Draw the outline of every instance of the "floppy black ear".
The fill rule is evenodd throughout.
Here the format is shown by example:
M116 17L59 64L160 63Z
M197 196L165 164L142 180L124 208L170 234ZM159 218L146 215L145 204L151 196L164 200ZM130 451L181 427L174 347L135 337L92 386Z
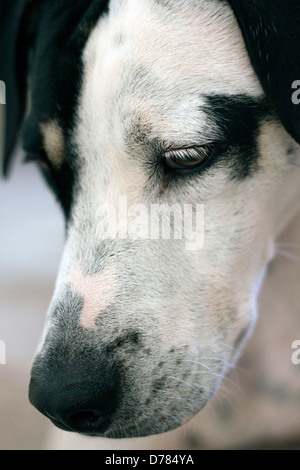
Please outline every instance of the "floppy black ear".
M27 87L28 58L30 45L33 35L33 26L35 22L35 13L38 7L42 2L37 0L1 0L0 7L0 80L5 83L6 93L4 147L2 169L5 176L8 172L11 158L17 140L19 128L25 112Z
M286 129L300 145L300 104L293 97L297 83L299 88L300 74L300 0L228 0L235 14L241 29L252 64L266 94L272 103L276 112Z
M80 55L86 41L92 29L102 14L107 11L109 0L0 0L0 79L6 83L6 125L4 158L0 168L6 176L10 167L13 152L26 109L28 90L27 85L30 81L30 113L37 120L55 108L57 112L59 101L64 114L73 107L73 96L77 91L77 85L80 73Z

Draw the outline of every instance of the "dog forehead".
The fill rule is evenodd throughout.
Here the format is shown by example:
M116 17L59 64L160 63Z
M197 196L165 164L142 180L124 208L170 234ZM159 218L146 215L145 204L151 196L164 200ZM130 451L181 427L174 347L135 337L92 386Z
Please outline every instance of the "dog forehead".
M112 2L110 13L100 20L91 33L83 54L83 74L81 94L78 112L79 120L83 126L92 118L98 133L103 130L106 135L113 136L108 130L108 126L121 134L125 130L121 127L133 119L143 121L155 127L157 132L162 133L164 129L174 135L191 131L192 135L201 132L199 121L199 111L206 95L220 94L229 96L243 94L256 97L262 95L262 89L252 67L238 26L232 11L227 3L216 1L200 1L197 8L195 2L187 3L193 5L191 12L181 1L176 8L171 2L156 2L152 0L132 0L120 2ZM170 3L175 13L170 15L162 14Z
M108 52L112 60L119 56L118 70L125 66L129 58L131 64L135 62L151 69L152 73L169 83L182 83L187 93L194 84L198 93L226 92L230 94L247 92L252 95L261 94L261 88L250 62L242 36L241 32L229 3L219 0L181 1L159 0L127 0L112 5L105 32L96 29L93 42L89 44L98 54L100 50Z

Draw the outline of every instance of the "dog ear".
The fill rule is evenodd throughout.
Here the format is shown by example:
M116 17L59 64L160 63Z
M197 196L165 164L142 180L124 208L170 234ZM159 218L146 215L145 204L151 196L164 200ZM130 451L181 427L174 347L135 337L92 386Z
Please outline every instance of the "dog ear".
M25 113L27 89L27 78L30 46L34 33L35 16L38 8L38 4L43 3L36 0L18 0L14 1L10 0L1 0L0 11L0 76L5 94L5 126L3 152L2 172L6 176L9 169L11 158L17 139L20 126Z
M108 11L109 0L0 0L0 79L6 83L6 124L4 154L2 165L2 174L7 175L11 164L12 156L26 109L28 92L28 84L32 85L32 80L36 81L36 90L41 90L53 79L46 95L35 91L35 102L31 93L30 106L31 111L34 106L39 109L39 115L43 114L43 105L52 99L52 107L56 106L54 91L58 90L66 100L68 107L71 93L76 85L71 79L62 89L58 82L58 77L64 76L64 69L69 77L80 61L78 55L85 43L91 30L101 15ZM53 71L53 64L56 57L60 57L60 53L65 45L70 57L61 60L61 64L53 77L49 76L42 70L40 71L36 61L43 57L48 65ZM52 49L48 47L51 43ZM52 95L49 99L51 90Z
M242 32L251 62L265 92L285 128L300 145L300 102L299 98L300 92L300 0L228 0L234 12Z

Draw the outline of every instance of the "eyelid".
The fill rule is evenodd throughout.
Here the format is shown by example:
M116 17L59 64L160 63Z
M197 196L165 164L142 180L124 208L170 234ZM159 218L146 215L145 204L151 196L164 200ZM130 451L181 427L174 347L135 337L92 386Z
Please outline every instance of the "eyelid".
M166 152L164 156L167 158L173 158L175 157L179 159L186 160L191 160L199 158L203 157L202 156L210 151L210 149L207 145L207 147L194 147L178 149L170 150Z
M183 148L175 149L170 149L164 153L164 168L166 173L171 172L181 174L179 173L185 174L194 172L199 170L205 166L207 166L207 164L215 153L215 145L207 145L207 146Z
M164 156L166 159L175 158L179 160L186 161L191 161L207 157L211 151L212 150L212 146L208 146L204 147L205 146L201 147L194 147L178 149L170 150L164 153Z

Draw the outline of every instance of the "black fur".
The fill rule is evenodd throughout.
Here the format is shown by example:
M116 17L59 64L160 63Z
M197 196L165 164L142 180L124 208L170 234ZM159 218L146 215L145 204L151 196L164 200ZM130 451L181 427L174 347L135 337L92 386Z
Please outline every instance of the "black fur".
M272 111L267 100L262 98L255 99L245 95L237 95L228 97L224 95L212 95L206 97L207 105L203 108L211 121L217 125L220 137L220 144L216 146L214 157L208 163L208 167L220 162L230 166L232 179L241 180L249 176L258 168L259 163L258 134L259 136L260 125L264 119L272 118Z
M265 92L286 129L300 145L300 106L292 103L292 85L295 80L300 80L300 0L228 0L235 14L241 29L254 70L259 78Z
M107 0L64 0L42 0L44 1L36 31L36 36L30 73L32 83L31 110L29 115L25 122L23 134L24 151L32 158L46 162L49 170L43 171L46 179L55 193L64 211L66 218L69 219L74 193L77 169L73 149L68 140L76 113L77 100L80 92L82 67L81 56L85 44L94 25L107 6ZM52 167L44 150L40 128L40 124L54 118L64 131L65 139L65 161L59 170Z
M0 15L0 60L0 79L7 83L6 128L5 152L2 168L5 175L8 173L11 162L12 153L14 149L21 124L24 117L27 91L27 78L30 77L32 98L30 115L26 121L24 133L24 145L25 151L39 159L45 159L39 127L41 123L53 118L57 119L67 133L72 124L75 113L76 102L80 88L81 69L81 53L92 28L101 15L107 10L108 0L1 0ZM63 201L64 210L68 210L69 201ZM30 65L28 58L31 54Z
M29 11L35 2L28 2L25 0L11 1L13 0L1 0L0 7L0 80L4 81L6 85L6 96L5 117L6 123L4 153L2 168L5 175L7 174L10 161L10 157L17 141L19 128L21 124L25 110L28 54L30 42L32 38L33 33Z

